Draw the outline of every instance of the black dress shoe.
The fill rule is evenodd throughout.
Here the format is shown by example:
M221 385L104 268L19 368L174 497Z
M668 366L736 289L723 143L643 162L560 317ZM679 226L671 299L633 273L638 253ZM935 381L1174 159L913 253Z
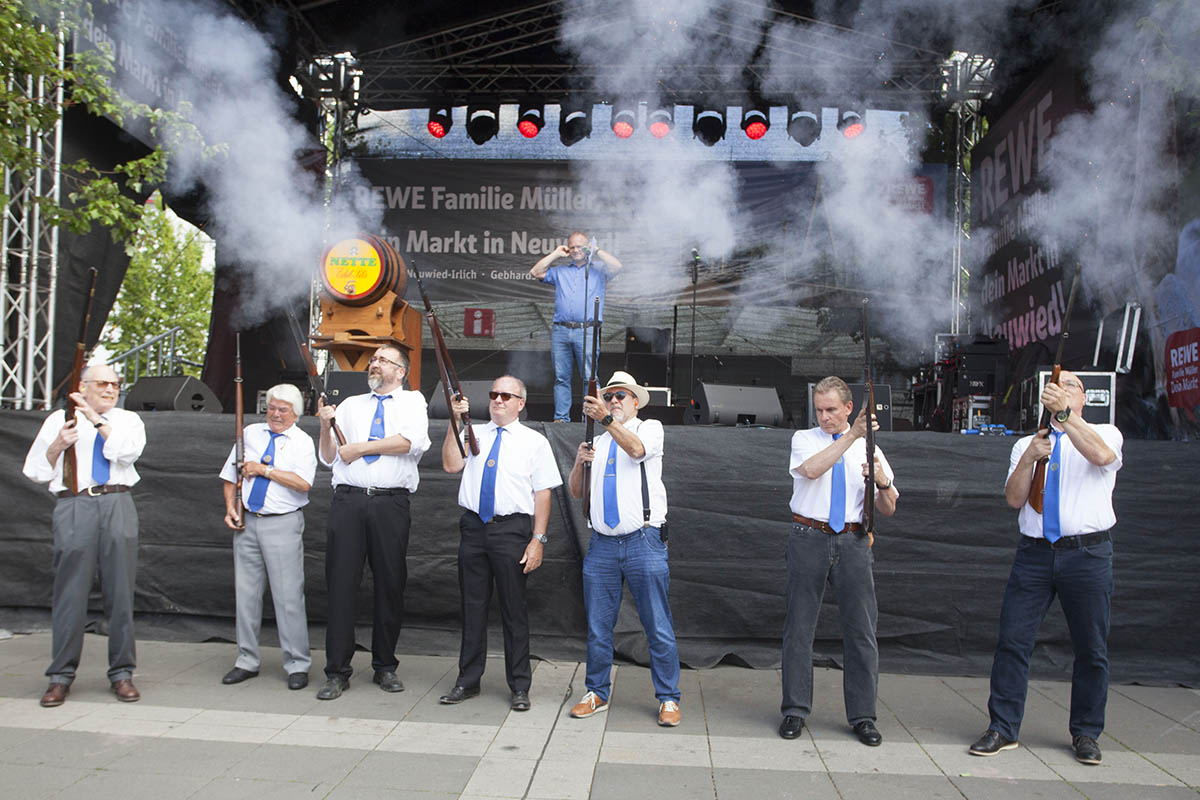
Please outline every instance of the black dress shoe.
M317 699L322 700L331 700L340 697L343 692L349 688L349 679L339 676L335 676L327 679L319 690L316 695Z
M480 694L480 687L468 688L456 685L446 694L442 695L439 699L440 704L457 704Z
M1096 740L1086 736L1080 735L1075 735L1072 740L1072 744L1076 759L1081 763L1092 765L1097 765L1101 763L1102 757L1101 751Z
M236 666L223 676L222 683L227 685L236 684L258 676L260 672L245 670Z
M804 718L789 715L785 716L779 728L779 735L785 739L797 739L801 734L804 727Z
M531 702L527 691L515 691L512 695L510 703L510 707L513 711L517 711L521 712L530 710L531 706Z
M1018 742L1014 740L1008 740L996 731L990 729L969 748L969 754L979 756L993 756L1004 750L1014 749L1018 747Z
M373 682L379 685L382 690L388 692L399 692L404 691L405 686L394 671L376 671L373 678Z
M862 744L869 746L879 746L882 741L882 737L875 724L872 720L863 720L853 726L853 730Z
M305 688L308 684L308 672L296 672L288 675L287 684L289 690L299 690Z

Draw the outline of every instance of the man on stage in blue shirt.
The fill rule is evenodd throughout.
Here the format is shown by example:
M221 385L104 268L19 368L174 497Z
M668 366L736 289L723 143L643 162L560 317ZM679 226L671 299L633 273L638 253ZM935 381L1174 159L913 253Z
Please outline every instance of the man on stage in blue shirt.
M617 258L604 250L590 247L588 236L582 232L576 231L570 234L566 245L561 245L534 264L530 272L531 276L555 286L555 307L551 335L551 350L555 372L554 399L554 422L568 422L572 399L572 375L576 364L585 383L591 378L591 354L587 352L589 329L602 320L606 285L624 268ZM600 301L600 315L595 315L594 300L597 296ZM558 259L568 259L567 263L551 266Z

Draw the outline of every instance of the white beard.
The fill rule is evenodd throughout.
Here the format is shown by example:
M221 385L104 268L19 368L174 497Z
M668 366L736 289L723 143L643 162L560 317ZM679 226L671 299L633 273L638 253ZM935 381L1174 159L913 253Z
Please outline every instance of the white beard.
M376 375L374 376L368 376L367 381L367 385L372 391L376 391L383 383L383 379L381 375Z
M622 409L618 409L610 412L615 420L622 423L626 422L626 415Z

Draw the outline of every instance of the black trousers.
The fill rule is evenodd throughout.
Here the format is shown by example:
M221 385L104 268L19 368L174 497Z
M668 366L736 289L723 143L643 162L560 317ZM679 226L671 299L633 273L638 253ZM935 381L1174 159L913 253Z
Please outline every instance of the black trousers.
M533 518L523 514L507 515L484 524L476 513L467 510L460 520L460 542L458 564L463 632L460 653L460 671L456 684L468 688L478 688L486 665L488 610L493 584L497 592L504 635L506 678L511 691L528 691L531 684L528 617L526 601L526 576L519 562L531 538Z
M406 557L410 527L410 501L408 493L372 496L335 491L328 516L325 572L327 585L328 617L326 636L326 677L351 677L351 662L355 646L356 600L365 562L370 566L374 587L372 653L372 667L377 671L394 671L398 664L395 652L403 617L403 598L407 575Z

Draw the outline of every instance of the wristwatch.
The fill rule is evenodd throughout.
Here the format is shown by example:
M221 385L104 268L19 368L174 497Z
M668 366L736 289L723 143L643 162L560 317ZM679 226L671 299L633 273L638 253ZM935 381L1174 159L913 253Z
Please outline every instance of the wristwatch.
M544 545L548 542L548 536L544 534L535 533L532 534L532 537Z
M271 475L273 471L274 467L270 465L266 469L264 476L267 480L271 480Z
M607 427L613 423L614 419L613 415L610 413L604 417L597 421L603 427Z
M1072 409L1069 408L1059 411L1054 414L1054 420L1060 423L1065 423L1071 414L1071 410Z

